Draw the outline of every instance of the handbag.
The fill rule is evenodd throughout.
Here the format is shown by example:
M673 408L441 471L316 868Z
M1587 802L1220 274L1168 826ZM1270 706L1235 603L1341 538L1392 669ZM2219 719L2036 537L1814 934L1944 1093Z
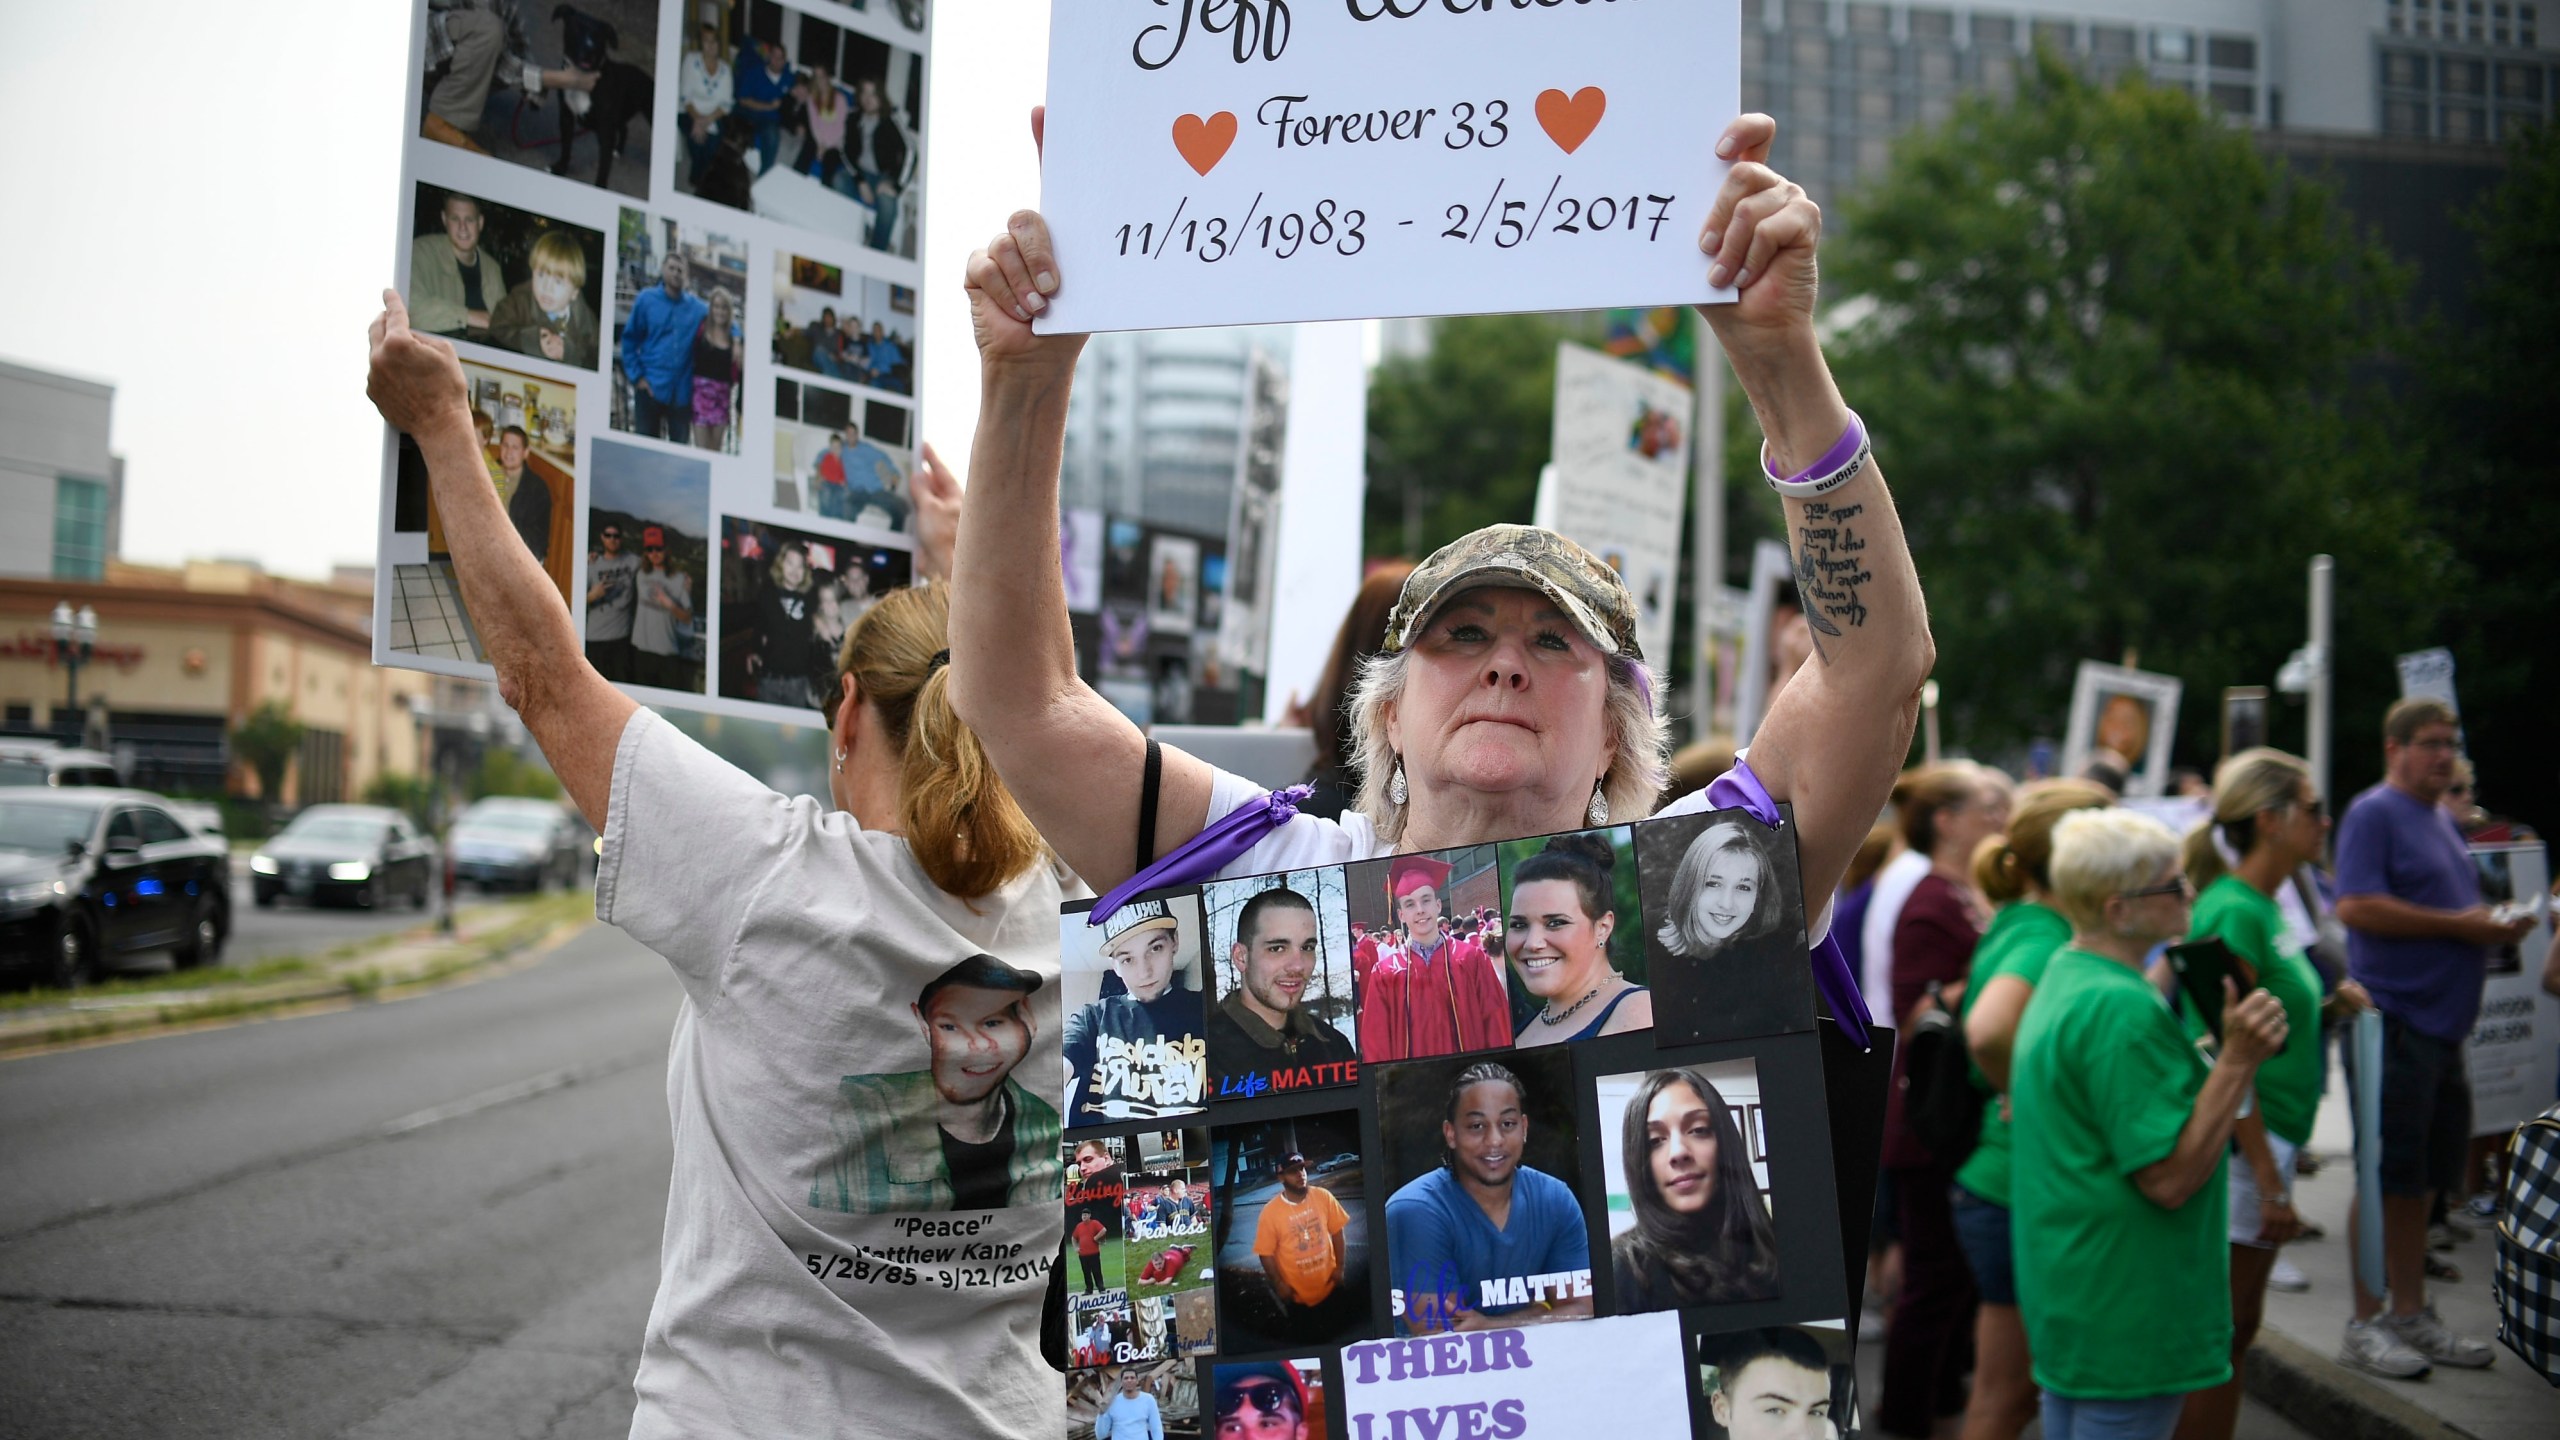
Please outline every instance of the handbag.
M1952 1170L1970 1157L1979 1140L1986 1096L1974 1082L1969 1054L1959 1016L1944 1003L1939 983L1932 982L1918 1018L1906 1042L1904 1119L1938 1163Z
M2560 1386L2560 1105L2555 1105L2518 1128L2509 1141L2504 1215L2498 1227L2491 1291L2499 1313L2499 1339L2554 1386Z

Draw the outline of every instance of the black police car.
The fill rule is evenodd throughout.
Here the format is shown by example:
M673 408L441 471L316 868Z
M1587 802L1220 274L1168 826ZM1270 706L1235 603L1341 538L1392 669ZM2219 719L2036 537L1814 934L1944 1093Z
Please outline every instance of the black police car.
M227 850L183 825L156 795L117 788L0 788L0 968L39 983L67 987L96 979L121 958L142 951L170 948L180 969L217 961L230 924Z

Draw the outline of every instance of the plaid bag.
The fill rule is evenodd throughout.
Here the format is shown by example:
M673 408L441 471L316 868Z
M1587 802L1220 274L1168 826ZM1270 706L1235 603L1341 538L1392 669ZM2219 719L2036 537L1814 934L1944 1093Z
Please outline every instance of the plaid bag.
M2499 1339L2556 1386L2560 1386L2560 1105L2555 1105L2517 1129L2508 1146L2509 1170L2505 1194L2505 1214L2498 1231L2492 1293L2500 1315Z

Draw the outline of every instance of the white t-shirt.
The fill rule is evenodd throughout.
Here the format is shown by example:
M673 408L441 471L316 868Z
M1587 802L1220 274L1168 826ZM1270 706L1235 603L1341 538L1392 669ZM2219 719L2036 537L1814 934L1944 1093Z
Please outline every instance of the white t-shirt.
M864 831L848 815L769 790L642 709L619 738L597 892L597 914L667 958L687 991L675 1024L667 1084L675 1151L658 1292L645 1332L631 1436L1048 1437L1058 1424L1059 1380L1039 1354L1038 1323L1062 1228L1062 1167L1053 1079L1059 1072L1058 878L1042 864L971 906L935 889L901 837ZM925 1030L913 1007L927 982L980 953L1037 976L1023 1057L996 1090L1004 1119L982 1147L944 1131ZM955 1210L954 1172L999 1201ZM984 1031L1003 1040L1009 1021L1000 1009Z
M1370 819L1355 810L1346 810L1339 821L1300 814L1220 870L1217 878L1246 877L1367 860L1395 853L1394 847L1380 840ZM1211 823L1244 805L1260 803L1270 792L1247 778L1215 769L1206 823ZM1659 810L1654 818L1707 812L1715 808L1703 788ZM1827 899L1810 931L1809 943L1818 944L1829 932L1831 905Z
M1861 928L1861 990L1871 1012L1880 1024L1891 1025L1897 1022L1891 1011L1891 977L1893 957L1893 937L1901 911L1918 884L1933 868L1929 855L1905 849L1876 873L1872 895Z

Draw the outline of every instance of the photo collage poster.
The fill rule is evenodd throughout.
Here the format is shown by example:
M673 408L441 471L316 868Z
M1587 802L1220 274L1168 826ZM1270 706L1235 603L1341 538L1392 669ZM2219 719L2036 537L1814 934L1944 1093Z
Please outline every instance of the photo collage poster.
M414 0L395 278L416 330L448 337L462 360L484 462L514 530L564 596L596 669L643 701L800 724L819 718L842 636L880 596L913 580L913 478L919 465L919 241L926 209L927 0L578 0L564 5L456 6ZM386 665L487 679L487 652L463 604L420 452L406 437L386 433L373 658Z
M1771 827L1735 809L1154 890L1098 917L1086 901L1062 912L1067 1375L1063 1435L1084 1440L1153 1405L1167 1436L1239 1434L1386 1440L1582 1435L1599 1405L1627 1440L1726 1437L1739 1399L1857 1434L1851 1333L1858 1280L1844 1257L1830 1117L1791 811Z

